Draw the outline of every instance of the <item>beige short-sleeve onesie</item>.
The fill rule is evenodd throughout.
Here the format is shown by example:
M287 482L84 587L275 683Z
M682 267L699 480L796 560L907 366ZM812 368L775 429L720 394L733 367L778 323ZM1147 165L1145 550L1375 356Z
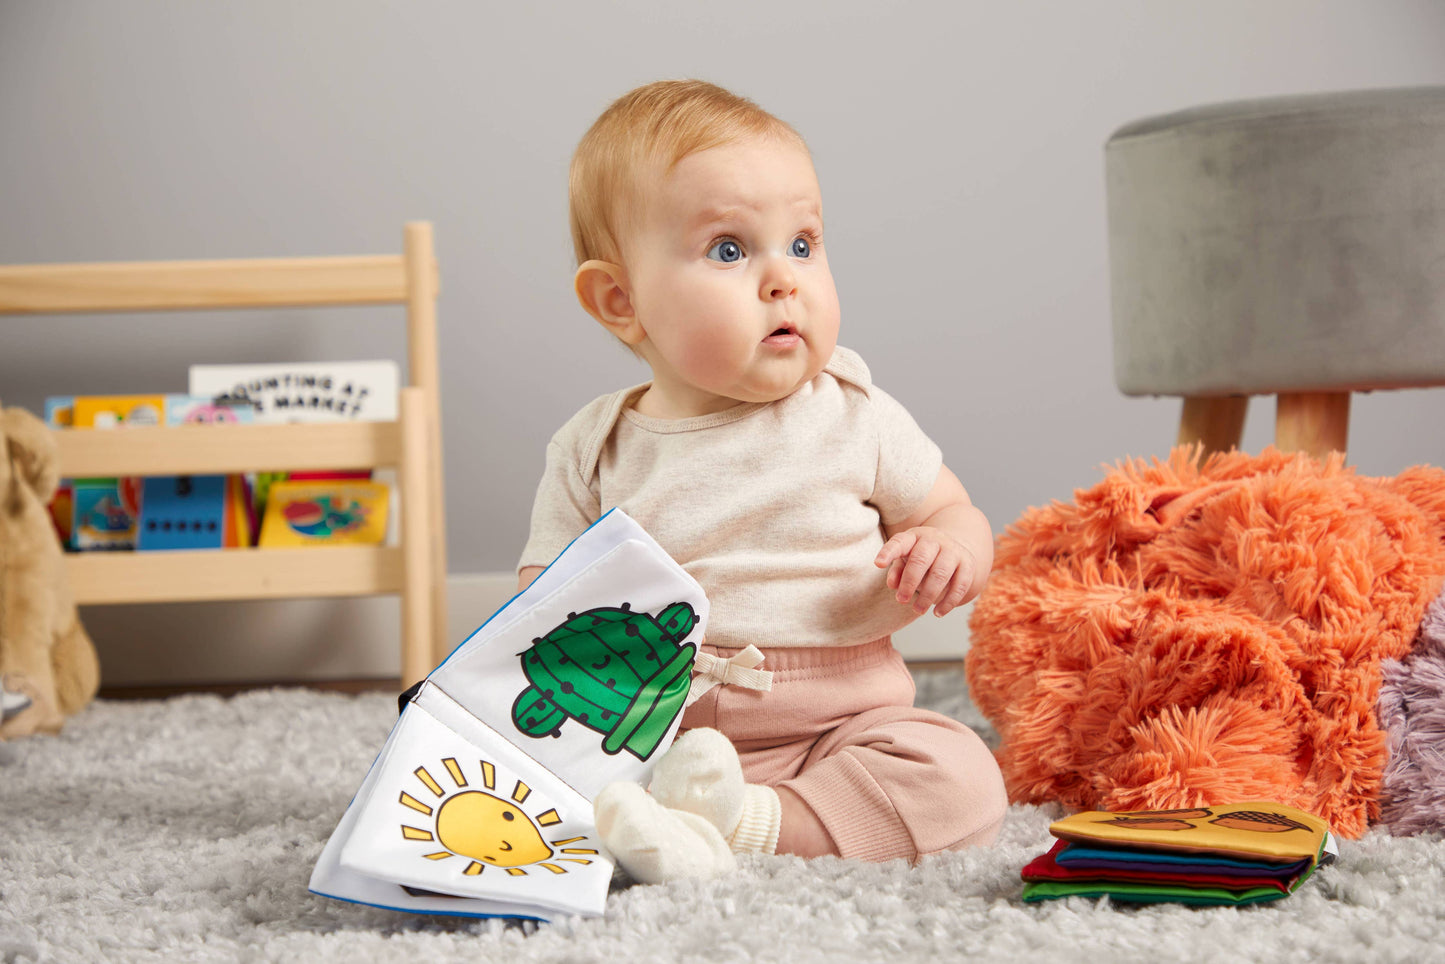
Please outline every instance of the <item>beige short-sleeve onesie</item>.
M860 356L840 346L822 373L788 397L771 403L745 403L715 414L673 421L640 415L631 406L646 384L598 398L566 423L551 440L533 510L530 537L517 566L544 566L606 511L617 506L634 518L703 586L712 604L706 641L719 647L809 647L858 645L894 632L915 618L910 608L897 602L873 560L884 541L882 525L906 519L928 495L942 467L941 453L899 402L874 385Z

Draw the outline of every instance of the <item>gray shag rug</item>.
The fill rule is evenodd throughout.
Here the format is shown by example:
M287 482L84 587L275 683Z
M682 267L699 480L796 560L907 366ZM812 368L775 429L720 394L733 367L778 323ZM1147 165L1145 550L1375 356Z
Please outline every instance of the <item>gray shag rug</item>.
M312 865L394 721L396 700L383 694L352 696L279 688L228 698L194 695L160 701L96 703L68 724L63 734L0 745L0 962L263 961L502 961L728 962L753 960L910 962L932 960L1069 961L1438 961L1445 935L1445 842L1435 835L1395 839L1376 829L1360 841L1343 841L1341 857L1284 901L1241 909L1121 906L1080 898L1029 906L1020 901L1019 867L1049 846L1048 825L1061 811L1014 805L996 846L926 859L919 866L773 857L745 858L737 875L715 881L614 887L605 918L545 925L416 916L335 902L307 893ZM961 672L919 673L919 703L957 717L991 738L993 733L968 701Z

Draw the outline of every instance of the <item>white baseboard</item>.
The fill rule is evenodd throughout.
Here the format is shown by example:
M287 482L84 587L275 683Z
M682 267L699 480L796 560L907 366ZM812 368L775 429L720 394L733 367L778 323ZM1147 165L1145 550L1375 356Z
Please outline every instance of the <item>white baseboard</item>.
M107 686L385 678L399 675L399 601L394 597L85 607L81 617L101 653L103 684ZM515 575L508 573L453 575L448 580L448 639L458 644L515 593ZM896 647L911 661L961 659L968 642L967 609L941 619L924 615L895 636Z

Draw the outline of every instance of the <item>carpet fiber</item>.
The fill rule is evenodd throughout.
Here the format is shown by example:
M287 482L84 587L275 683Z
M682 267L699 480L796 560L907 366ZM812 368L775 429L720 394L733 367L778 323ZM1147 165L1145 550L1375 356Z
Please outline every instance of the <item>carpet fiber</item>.
M1283 902L1244 909L1129 908L1083 899L1024 906L1018 869L1048 845L1047 824L1063 812L1032 806L1012 806L998 844L988 849L930 858L918 866L752 857L729 879L648 887L617 884L605 918L543 925L421 917L339 903L307 894L306 885L314 860L388 732L395 715L395 699L379 694L351 696L288 689L250 692L236 697L185 696L163 701L98 702L70 722L61 738L31 738L0 749L0 962L259 961L579 961L857 961L984 960L1053 961L1421 961L1434 958L1445 930L1445 844L1437 835L1394 839L1376 830L1342 845L1341 859ZM993 735L966 697L961 672L920 673L919 701Z

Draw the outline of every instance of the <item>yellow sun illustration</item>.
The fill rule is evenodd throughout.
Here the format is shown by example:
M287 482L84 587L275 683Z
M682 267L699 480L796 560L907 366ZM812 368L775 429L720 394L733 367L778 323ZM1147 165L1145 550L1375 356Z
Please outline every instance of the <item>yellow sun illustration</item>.
M582 855L596 855L599 851L570 845L588 841L582 836L544 842L541 829L562 822L554 807L532 817L522 807L532 790L518 779L508 800L494 794L497 773L492 762L479 760L483 790L472 788L456 757L440 760L455 789L448 789L422 765L412 771L426 791L441 802L432 805L403 790L398 803L430 819L430 829L401 824L404 839L441 844L442 849L422 854L426 859L441 860L456 856L471 858L461 873L467 876L479 875L488 865L503 868L512 876L526 876L528 866L538 866L558 875L568 872L562 863L586 865L593 862Z

